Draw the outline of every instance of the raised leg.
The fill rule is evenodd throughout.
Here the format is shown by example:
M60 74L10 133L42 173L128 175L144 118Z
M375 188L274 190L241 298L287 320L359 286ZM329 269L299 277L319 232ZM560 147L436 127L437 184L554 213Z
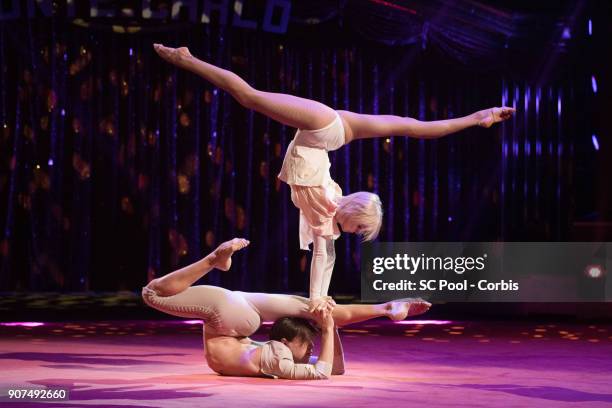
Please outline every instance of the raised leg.
M179 67L190 71L207 80L217 87L231 94L240 104L246 108L254 110L275 120L285 125L306 130L313 130L322 128L332 122L336 115L333 109L319 102L286 94L259 91L253 88L239 76L230 71L218 67L203 61L192 56L187 48L183 47L177 49L168 47L158 44L154 44L155 51L165 60Z
M226 271L231 267L231 257L234 252L247 246L249 241L239 238L235 238L221 244L210 254L198 261L181 269L172 272L160 278L154 279L146 286L155 291L160 296L172 296L182 292L188 288L214 268L217 268Z
M368 320L379 317L387 317L393 320L402 320L409 316L412 316L424 313L428 310L431 304L425 301L418 299L407 301L393 301L381 304L371 305L336 305L332 313L336 325L340 327Z
M340 327L380 317L387 316L387 310L384 304L379 304L375 305L336 305L332 313L333 318L337 326Z
M337 326L341 326L385 316L393 320L402 320L409 316L425 313L432 304L420 299L402 299L381 304L371 305L336 305L333 310L332 315ZM250 303L264 321L275 321L282 317L296 317L317 320L317 315L309 311L310 305L309 299L300 296L280 294L237 292Z
M413 118L390 115L377 115L361 114L348 111L338 111L345 124L347 142L357 139L398 136L405 136L419 138L438 138L474 126L490 127L495 123L508 119L515 112L515 108L503 107L488 109L476 112L470 115L458 118L434 121L420 121Z

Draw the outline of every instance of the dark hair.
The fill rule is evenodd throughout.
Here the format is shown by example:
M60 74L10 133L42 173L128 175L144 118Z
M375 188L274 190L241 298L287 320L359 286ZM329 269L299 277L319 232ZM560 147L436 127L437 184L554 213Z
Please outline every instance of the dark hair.
M315 335L319 331L307 320L302 318L288 317L283 317L276 320L271 328L269 336L270 340L281 341L282 337L291 342L295 337L299 337L303 341L312 341Z

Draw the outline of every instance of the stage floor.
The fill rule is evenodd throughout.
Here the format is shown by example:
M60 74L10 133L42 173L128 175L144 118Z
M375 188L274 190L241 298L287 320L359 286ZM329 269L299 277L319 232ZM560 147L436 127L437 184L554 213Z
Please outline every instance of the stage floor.
M197 321L154 321L124 321L53 323L36 326L0 326L0 366L3 385L62 387L70 389L70 399L53 405L71 407L244 407L296 406L311 407L399 407L403 406L464 407L510 406L515 407L571 406L590 407L612 406L612 325L590 325L484 322L407 321L400 324L378 320L348 327L342 330L347 366L347 374L323 381L296 381L255 378L221 377L206 366L202 348L201 325ZM268 329L265 325L254 338L264 340ZM19 402L19 407L38 406L42 404Z

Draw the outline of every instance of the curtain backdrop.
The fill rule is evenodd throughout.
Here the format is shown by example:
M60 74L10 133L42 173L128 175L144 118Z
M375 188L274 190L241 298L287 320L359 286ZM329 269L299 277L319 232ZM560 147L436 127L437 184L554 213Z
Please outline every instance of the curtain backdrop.
M138 289L150 279L200 259L222 241L236 236L250 238L251 246L236 256L230 272L212 272L199 283L219 284L239 291L306 292L308 283L309 253L298 250L298 211L290 201L290 189L276 178L286 149L295 131L238 105L230 96L201 79L164 63L152 50L152 42L189 46L192 53L216 65L233 70L258 89L289 93L318 100L335 108L375 114L393 114L429 120L457 117L500 104L517 107L514 119L488 130L475 128L438 140L395 138L358 141L331 154L332 175L346 193L362 190L377 192L383 201L384 221L380 241L565 240L574 211L575 142L590 137L587 125L573 113L588 106L586 78L579 63L556 68L534 65L538 73L515 73L508 55L500 51L494 70L458 62L436 47L413 44L391 46L347 39L345 34L321 40L333 30L323 24L283 36L212 25L188 25L167 33L120 34L83 28L59 18L0 22L1 93L0 132L0 290L64 291ZM331 293L359 294L359 240L346 234L336 242L337 258ZM555 65L557 55L547 55L546 62Z

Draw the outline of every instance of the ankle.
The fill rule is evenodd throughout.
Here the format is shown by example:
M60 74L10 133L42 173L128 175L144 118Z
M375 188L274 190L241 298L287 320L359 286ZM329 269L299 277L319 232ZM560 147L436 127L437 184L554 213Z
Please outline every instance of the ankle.
M383 316L389 318L391 318L392 312L392 302L386 302L386 303L378 305L377 306L379 309L379 313Z
M212 252L200 260L201 266L205 268L212 268L215 264L218 259L218 257L215 251Z
M471 114L468 117L472 125L482 127L482 124L481 124L484 119L486 119L486 115L485 111L481 110Z

